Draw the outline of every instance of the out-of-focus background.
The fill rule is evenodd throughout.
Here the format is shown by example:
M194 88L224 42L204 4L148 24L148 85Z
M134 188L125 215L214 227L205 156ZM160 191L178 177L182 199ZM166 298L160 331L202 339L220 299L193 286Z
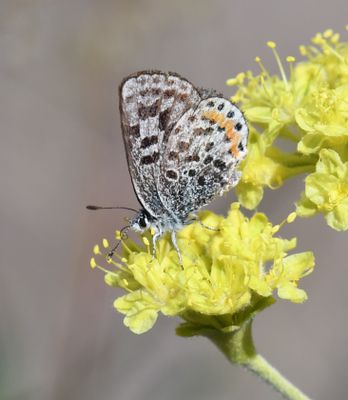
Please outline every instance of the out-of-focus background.
M224 84L226 79L245 69L257 69L253 58L261 56L272 72L277 69L265 42L274 39L282 56L298 55L298 46L308 41L317 32L330 27L343 33L347 20L348 4L346 0L264 1L208 0L195 1L115 0L0 0L0 123L1 129L0 164L1 216L0 259L0 400L109 400L246 399L250 400L277 399L277 395L263 383L243 370L229 365L222 355L204 339L183 339L175 336L176 319L160 318L154 329L147 334L136 336L123 326L122 317L113 310L112 303L118 292L104 285L102 274L88 268L92 246L103 237L111 238L115 229L122 227L127 213L114 211L93 213L85 210L85 204L138 206L129 178L119 124L117 87L122 78L135 71L149 68L176 71L198 85L221 90L227 97L234 92ZM317 270L302 282L310 298L303 306L280 301L255 320L255 340L259 351L311 397L317 399L346 399L348 391L347 366L348 359L347 336L347 233L335 233L320 218L296 222L284 231L287 236L298 235L300 250L313 250L317 258ZM267 194L260 208L269 214L273 222L279 222L289 213L301 187L301 178L287 183L283 189ZM233 198L231 193L210 206L216 211L225 212Z

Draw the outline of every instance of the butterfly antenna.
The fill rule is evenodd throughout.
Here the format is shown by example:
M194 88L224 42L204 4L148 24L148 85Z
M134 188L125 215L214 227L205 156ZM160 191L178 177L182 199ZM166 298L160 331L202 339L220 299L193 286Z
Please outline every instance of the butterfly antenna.
M135 212L138 212L138 210L132 208L126 207L117 207L119 206L111 207L107 207L92 205L88 205L85 207L89 210L96 210L113 209L120 209L127 210Z
M122 241L122 240L126 240L128 237L127 231L128 231L131 226L130 225L123 227L120 231L120 240L118 241L107 255L110 258L112 258L115 252L118 248Z

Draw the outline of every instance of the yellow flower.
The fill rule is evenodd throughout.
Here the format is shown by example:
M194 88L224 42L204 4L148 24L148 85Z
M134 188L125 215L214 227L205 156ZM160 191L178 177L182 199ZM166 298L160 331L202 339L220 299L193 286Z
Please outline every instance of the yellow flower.
M272 189L280 188L286 179L301 172L307 171L312 168L310 159L304 158L300 161L298 155L290 155L272 146L267 146L265 136L260 135L251 127L249 138L249 147L248 154L241 166L243 173L240 182L237 187L236 191L239 201L244 207L251 210L256 208L262 199L265 187Z
M238 328L242 320L248 319L255 313L273 302L272 294L276 290L279 297L295 302L303 302L306 298L305 292L297 288L298 280L313 270L314 260L311 251L289 255L287 253L296 247L296 239L287 240L274 236L281 226L273 226L264 214L256 213L249 219L242 214L237 203L233 203L228 216L224 218L208 211L200 212L201 223L194 223L181 230L178 234L178 241L184 264L180 265L177 254L171 243L170 237L166 235L159 240L155 259L152 255L151 235L148 231L142 238L144 245L140 246L130 239L123 242L123 254L118 256L121 262L108 261L114 268L108 271L96 263L96 256L107 261L107 256L96 255L91 265L102 269L106 275L106 281L109 285L125 289L128 293L115 300L115 308L125 315L124 323L135 333L147 332L155 323L159 312L168 316L179 316L186 322L185 329L193 330L200 326L208 326L225 331L231 331ZM288 223L293 220L295 216L289 215Z
M285 68L278 53L274 41L266 43L274 55L279 68L279 75L270 75L259 57L255 58L262 71L257 75L249 72L238 74L236 78L229 79L226 84L238 86L232 100L239 102L244 111L250 126L249 154L242 164L243 176L237 188L238 199L247 208L254 209L262 199L265 186L272 189L282 185L286 179L299 174L314 172L319 158L319 154L322 149L328 149L336 151L344 162L348 161L348 43L340 41L340 35L329 29L322 34L318 33L312 40L312 44L308 46L300 46L300 53L307 59L298 63L292 55L285 58L289 65ZM331 222L330 226L336 225Z
M297 210L299 215L307 217L319 213L323 213L329 226L339 231L348 229L348 162L343 163L338 154L332 150L324 149L320 151L320 159L316 166L316 172L307 176L306 181L305 191L302 195L301 199L297 204Z
M310 154L317 153L323 148L330 148L338 150L343 149L348 146L348 84L342 85L333 89L329 88L327 84L324 84L313 91L306 107L298 108L295 114L296 121L298 125L305 133L298 145L298 150L304 154Z

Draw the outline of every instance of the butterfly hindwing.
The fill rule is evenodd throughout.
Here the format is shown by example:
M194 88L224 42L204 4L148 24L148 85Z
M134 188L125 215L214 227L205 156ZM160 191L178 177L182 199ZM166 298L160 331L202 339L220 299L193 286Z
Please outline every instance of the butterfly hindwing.
M163 152L173 127L186 111L197 105L200 101L200 97L197 91L189 82L175 74L167 74L157 71L144 71L128 77L123 81L120 87L120 103L121 123L129 169L136 194L143 207L154 217L163 216L167 211L163 206L160 193L158 193L158 179L160 172L160 166L162 162Z
M236 169L237 165L246 155L248 129L241 111L229 101L220 97L213 97L202 100L196 108L188 110L179 120L171 131L165 150L161 165L160 183L158 189L165 207L171 210L180 220L185 221L189 213L194 212L210 202L217 195L223 193L238 183L240 173Z

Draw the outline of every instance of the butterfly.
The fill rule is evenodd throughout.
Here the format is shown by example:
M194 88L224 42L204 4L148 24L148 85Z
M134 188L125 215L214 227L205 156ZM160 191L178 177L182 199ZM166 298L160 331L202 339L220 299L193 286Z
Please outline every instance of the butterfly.
M130 221L130 227L139 232L152 228L154 232L153 237L153 250L155 255L157 240L166 232L171 232L171 240L182 263L182 257L177 243L176 232L195 219L195 213L214 199L217 195L221 195L237 184L242 174L236 169L247 153L248 126L242 113L237 106L214 91L196 88L188 80L175 73L149 70L132 74L124 79L119 88L121 125L130 175L135 193L142 207Z

